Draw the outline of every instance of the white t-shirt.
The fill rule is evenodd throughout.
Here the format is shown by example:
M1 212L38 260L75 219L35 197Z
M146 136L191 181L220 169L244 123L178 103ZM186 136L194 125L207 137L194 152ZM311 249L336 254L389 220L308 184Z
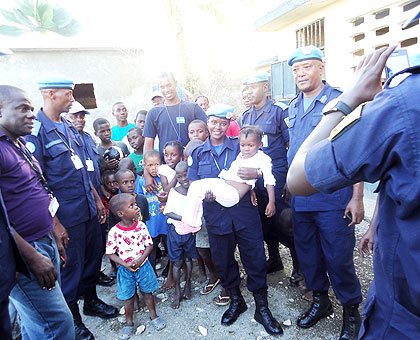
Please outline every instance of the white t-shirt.
M127 228L123 227L118 224L111 228L108 234L108 239L106 249L106 254L113 254L117 253L118 255L123 261L128 263L142 256L146 247L154 244L145 224L141 221L137 221L132 227Z
M169 191L169 193L165 208L163 213L166 215L168 213L174 213L179 215L182 216L184 211L187 196L183 195L178 192L173 188ZM173 224L177 221L176 220L169 218L168 218L167 222Z
M242 180L237 174L239 167L259 168L262 170L264 181L264 186L271 185L275 186L275 179L272 173L272 162L270 157L259 150L255 155L249 158L243 158L241 153L239 153L236 159L231 164L230 168L226 171L227 170L222 170L218 177L225 179L233 181L240 183L245 183L249 185L254 188L256 180L255 179L249 180Z
M164 175L167 179L169 184L172 181L176 174L175 170L170 167L170 166L166 164L163 164L159 166L158 170L158 174L159 176Z

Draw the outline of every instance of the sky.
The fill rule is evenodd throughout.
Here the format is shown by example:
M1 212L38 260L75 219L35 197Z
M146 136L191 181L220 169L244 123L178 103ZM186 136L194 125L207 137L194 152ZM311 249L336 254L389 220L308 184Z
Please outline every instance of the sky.
M147 60L151 65L164 63L170 68L178 68L181 62L176 35L176 28L168 16L168 0L121 0L117 1L107 0L52 0L51 3L57 2L71 13L82 25L82 31L76 36L67 38L51 33L44 35L37 33L28 33L22 36L13 38L1 36L0 47L28 47L62 48L71 47L110 47L122 49L137 48L142 49L145 53ZM198 0L173 0L178 3L182 14L183 40L189 63L192 68L209 67L235 70L248 63L254 66L259 61L274 57L278 46L275 42L275 33L254 33L254 21L278 5L280 1L268 0L243 1L239 0L214 0L223 19L223 24L217 23L214 16L204 13L197 5ZM14 0L1 0L0 8L9 8L14 5Z

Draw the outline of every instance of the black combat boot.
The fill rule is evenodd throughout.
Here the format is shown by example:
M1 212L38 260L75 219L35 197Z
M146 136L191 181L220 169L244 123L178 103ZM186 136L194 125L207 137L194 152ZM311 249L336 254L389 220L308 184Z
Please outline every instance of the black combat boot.
M284 270L284 266L280 257L275 257L277 258L271 258L266 262L267 268L267 274L273 273L275 272Z
M302 328L309 328L313 326L321 319L333 314L333 308L328 296L328 292L313 291L313 301L309 309L299 317L297 321L297 325Z
M95 340L94 336L93 335L89 330L83 323L79 312L79 307L77 303L73 303L75 304L69 305L69 308L73 316L74 324L75 336L75 340Z
M361 325L361 317L358 310L359 305L355 304L351 305L343 305L343 323L341 333L339 340L357 340L359 332Z
M230 300L230 304L228 308L224 313L221 320L222 325L228 326L234 323L240 315L247 310L247 306L238 286L233 288L229 289Z
M282 335L283 331L279 323L273 316L271 312L268 307L267 292L258 294L254 292L254 296L256 307L254 315L254 319L262 325L269 334L274 335Z
M83 314L91 316L97 316L106 319L114 317L119 314L118 309L112 306L107 304L98 298L96 292L96 286L85 288L84 299Z

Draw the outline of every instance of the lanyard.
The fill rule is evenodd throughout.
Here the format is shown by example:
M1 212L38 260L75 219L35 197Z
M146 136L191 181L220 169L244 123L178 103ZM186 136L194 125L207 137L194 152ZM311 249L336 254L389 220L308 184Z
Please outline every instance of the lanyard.
M72 147L71 146L71 139L72 138L68 137L69 142L69 145L65 140L57 130L57 128L55 131L57 135L62 141L71 153L72 157L73 155L74 157L75 153ZM67 128L65 124L63 123L66 130L68 136L69 136L69 131L67 131Z
M169 111L166 105L165 106L166 112L168 116L168 118L177 136L179 142L182 142L182 139L180 133L180 129L181 123L178 122L178 133L173 122L170 116ZM179 104L179 110L177 118L178 117L179 119L180 115L181 105L182 101Z
M48 194L52 197L53 193L48 184L45 178L38 167L33 161L33 156L26 147L20 140L17 141L18 145L17 145L10 140L9 141L10 143L16 147L19 152L34 171L39 181Z
M210 153L218 170L220 174L221 170L212 152L210 150ZM225 158L224 162L224 166L223 169L226 170L227 170L226 164L227 165L228 150L226 150Z

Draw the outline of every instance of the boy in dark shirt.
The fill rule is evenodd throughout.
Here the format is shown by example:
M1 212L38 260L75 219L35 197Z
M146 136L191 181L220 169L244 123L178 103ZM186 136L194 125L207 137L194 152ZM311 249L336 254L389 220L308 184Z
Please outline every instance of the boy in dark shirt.
M110 123L106 119L102 118L97 118L93 123L94 131L95 135L100 139L100 143L97 147L98 155L98 160L99 166L101 173L106 170L117 170L118 168L119 160L115 159L104 158L105 151L109 149L114 148L118 151L119 155L119 159L129 156L129 151L127 145L121 142L111 141L112 134L111 129Z

